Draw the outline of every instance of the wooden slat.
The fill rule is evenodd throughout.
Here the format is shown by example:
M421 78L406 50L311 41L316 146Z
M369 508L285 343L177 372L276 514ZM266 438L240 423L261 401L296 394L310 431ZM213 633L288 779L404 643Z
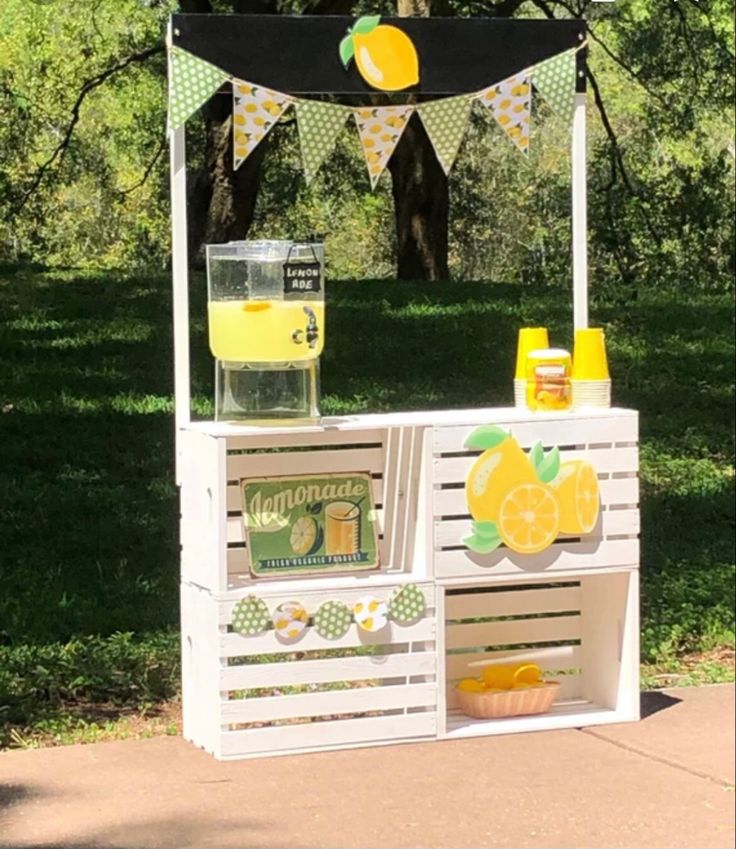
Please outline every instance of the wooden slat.
M227 485L226 499L227 511L231 513L236 512L242 512L242 499L241 490L238 485ZM371 486L375 505L381 505L383 502L383 482L381 478L372 478L372 482Z
M227 455L227 480L233 480L271 476L293 476L305 474L318 474L370 472L378 473L383 471L383 448L351 448L343 450L328 450L313 452L303 451L242 455Z
M638 447L615 447L597 449L564 451L560 452L562 462L580 459L586 460L592 464L598 474L607 473L636 472L638 468ZM433 478L435 485L464 483L476 458L469 456L441 457L434 460Z
M555 445L574 445L608 443L635 443L638 439L638 420L636 416L618 416L611 414L604 418L595 417L546 420L542 415L531 421L516 421L510 416L508 425L496 422L502 428L506 427L523 448L530 448L536 441L542 441L546 449ZM476 426L462 425L454 427L440 427L434 429L434 454L464 450L464 442Z
M335 648L348 648L366 645L378 645L401 644L418 641L434 640L436 629L434 619L426 618L413 625L404 628L392 622L379 632L371 634L360 629L356 624L352 625L344 637L334 640L326 640L310 627L306 629L302 637L295 641L281 642L272 630L256 636L246 637L234 633L222 635L220 639L220 658L278 653L293 651L323 650Z
M378 744L382 741L432 737L436 735L437 721L436 712L422 712L384 717L376 717L282 726L236 731L223 732L220 739L221 756L230 757L259 753L266 755L283 750L303 751L322 747L374 743Z
M603 511L600 515L599 525L591 533L584 536L585 540L602 539L612 536L637 536L640 531L640 515L638 509L631 510ZM436 522L435 527L435 547L440 548L462 545L462 540L473 532L470 519L444 519ZM559 534L558 542L569 535Z
M566 570L627 567L639 565L639 539L633 538L620 540L597 540L572 543L555 543L543 552L533 556L518 554L504 548L487 555L480 555L464 550L443 550L435 552L435 573L438 578L473 576L496 577L506 575L538 575L541 580L545 575Z
M445 632L445 643L448 650L469 647L467 648L497 645L508 645L579 639L581 634L580 617L576 615L547 618L511 620L512 621L448 625Z
M459 595L447 594L445 601L445 616L447 621L463 619L571 611L576 611L580 609L581 592L579 587L554 587L532 590L513 590L501 592L463 594Z
M639 480L633 472L631 477L599 480L599 487L602 506L608 507L616 505L633 506L639 503ZM434 494L434 507L433 511L435 516L464 516L468 515L467 501L464 487L450 489L435 489Z
M287 426L276 433L270 433L261 431L248 436L227 436L227 447L228 453L246 450L250 451L267 448L291 447L295 445L306 446L377 444L383 443L387 431L383 428L352 430L341 430L334 427L320 430L316 429L311 431L296 433Z
M530 657L529 649L482 652L472 651L447 655L445 671L448 680L456 680L463 677L477 677L481 675L482 668L469 665L477 661L487 660L515 662L520 662ZM535 649L530 662L535 662L543 671L552 670L579 669L581 665L581 656L580 646L574 645L564 645L542 649Z
M220 691L271 686L317 684L345 681L384 679L397 677L435 674L437 658L434 650L409 653L303 660L286 662L223 667L220 673Z
M270 721L295 718L417 707L430 707L436 704L436 687L434 683L422 684L368 687L291 695L221 701L220 718L223 723Z

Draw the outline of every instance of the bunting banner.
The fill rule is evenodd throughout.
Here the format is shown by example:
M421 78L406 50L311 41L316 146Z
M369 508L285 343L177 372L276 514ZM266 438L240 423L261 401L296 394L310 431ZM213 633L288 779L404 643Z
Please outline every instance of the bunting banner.
M463 95L435 101L426 102L418 105L417 110L428 134L444 172L448 174L453 164L463 138L473 100L473 95Z
M389 107L363 108L353 111L369 173L371 188L375 187L404 131L415 106L387 106Z
M332 150L350 114L355 121L372 188L377 185L414 111L418 112L445 174L449 173L457 156L468 122L472 105L476 100L489 110L506 135L523 154L529 152L532 87L560 117L569 122L574 114L577 65L576 54L588 44L584 42L578 46L522 70L479 91L411 105L350 107L322 101L302 99L233 77L221 69L180 48L169 48L168 128L177 129L226 82L232 83L233 165L236 170L264 138L291 105L295 107L302 159L307 183L311 181Z
M292 104L293 99L287 95L240 80L233 80L233 167L235 171L267 134L286 109Z
M306 181L309 184L324 161L332 151L338 136L342 130L351 111L340 105L316 101L298 100L296 105L297 122Z
M528 153L529 143L531 99L531 85L528 75L520 74L485 90L478 99L482 104L490 109L495 119L504 131L522 153Z
M572 120L575 99L576 59L576 50L569 50L544 61L535 67L532 74L533 85L546 101L555 113L568 122Z
M168 101L168 118L169 130L177 129L226 82L230 79L229 75L220 69L190 53L173 47L170 52Z

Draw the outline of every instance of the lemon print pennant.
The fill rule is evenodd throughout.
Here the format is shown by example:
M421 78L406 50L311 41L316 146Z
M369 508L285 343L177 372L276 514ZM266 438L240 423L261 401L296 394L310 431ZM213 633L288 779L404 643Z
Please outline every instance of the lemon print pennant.
M532 81L534 86L555 112L566 121L571 121L573 116L575 100L576 51L573 49L552 57L536 66L532 75Z
M398 143L414 110L415 106L387 106L389 107L363 108L354 110L353 114L357 127L371 182L371 188L375 187Z
M177 48L171 48L169 58L168 121L170 130L182 126L190 116L217 91L229 77L224 71L188 52Z
M339 47L340 58L345 68L354 59L359 73L365 82L372 87L384 91L399 91L419 83L419 66L417 53L414 45L407 34L395 26L380 23L380 16L365 16L358 19L342 40Z
M263 139L293 101L287 95L240 80L233 80L233 169L237 169Z
M503 81L483 91L478 97L479 102L491 110L494 117L505 133L522 153L527 153L529 148L530 111L531 99L531 85L528 76L521 74Z
M296 110L301 150L307 184L311 182L317 171L333 149L337 138L344 126L350 110L337 104L314 101L299 100L296 104Z
M468 120L472 103L472 97L467 95L457 96L420 104L416 107L444 172L448 174L453 164L463 137Z

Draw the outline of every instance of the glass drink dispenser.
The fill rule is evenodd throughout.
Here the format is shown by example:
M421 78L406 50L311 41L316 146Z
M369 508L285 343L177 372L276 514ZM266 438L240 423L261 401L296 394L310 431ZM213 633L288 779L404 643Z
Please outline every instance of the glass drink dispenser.
M324 344L324 252L322 244L263 240L234 242L207 246L208 306L209 345L216 360L216 420L272 421L319 418L319 357Z

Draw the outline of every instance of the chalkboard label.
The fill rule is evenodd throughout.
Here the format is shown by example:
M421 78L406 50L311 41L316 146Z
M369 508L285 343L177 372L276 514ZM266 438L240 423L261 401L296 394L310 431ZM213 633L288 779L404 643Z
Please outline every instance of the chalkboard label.
M321 267L319 262L287 262L283 266L284 295L320 293Z

